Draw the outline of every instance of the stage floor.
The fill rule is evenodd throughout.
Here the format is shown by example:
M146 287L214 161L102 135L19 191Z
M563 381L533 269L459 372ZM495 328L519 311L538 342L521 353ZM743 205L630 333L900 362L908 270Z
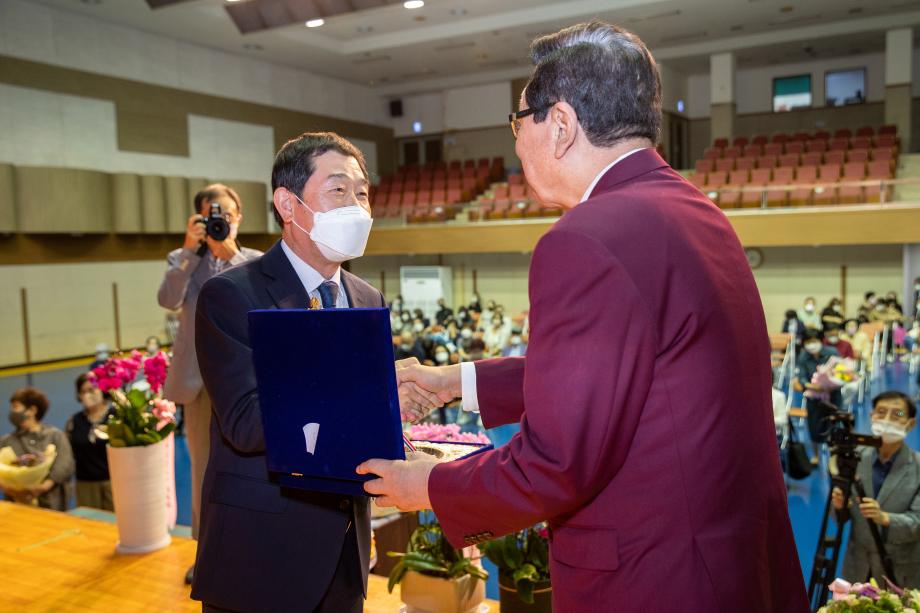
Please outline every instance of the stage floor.
M56 512L0 501L0 575L2 582L0 593L0 611L56 612L200 611L201 604L188 598L190 589L183 582L185 572L194 560L196 543L188 538L174 537L169 547L146 555L119 555L114 552L118 532L115 525ZM371 575L365 613L396 613L401 607L398 591L388 595L385 578ZM489 600L490 611L498 612L498 604Z

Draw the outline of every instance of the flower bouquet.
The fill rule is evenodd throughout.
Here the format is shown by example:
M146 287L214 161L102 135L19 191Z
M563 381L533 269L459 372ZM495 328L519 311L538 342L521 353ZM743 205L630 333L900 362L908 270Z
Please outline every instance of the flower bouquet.
M482 432L461 432L460 426L456 424L441 425L439 424L417 424L410 427L409 432L410 439L414 441L425 441L490 444L491 440Z
M889 582L889 590L881 590L874 579L865 584L853 584L838 578L829 587L832 594L832 601L820 609L818 613L920 613L920 589L905 590L897 587Z
M851 359L833 356L824 364L818 366L811 380L811 384L819 389L809 389L805 391L804 396L810 399L829 401L830 393L839 389L848 384L857 382L859 378L856 362Z
M168 358L162 351L147 359L137 350L126 357L112 358L90 373L101 391L107 393L114 403L114 413L105 425L98 428L100 438L108 438L107 453L120 540L115 550L121 553L145 553L167 546L171 540L167 528L175 525L177 508L175 495L174 454L175 405L160 396L168 368Z
M56 458L56 446L51 444L46 447L44 453L36 454L28 453L18 457L11 447L3 447L0 451L0 486L7 490L21 491L41 484L47 477ZM37 504L37 501L33 500L33 504Z

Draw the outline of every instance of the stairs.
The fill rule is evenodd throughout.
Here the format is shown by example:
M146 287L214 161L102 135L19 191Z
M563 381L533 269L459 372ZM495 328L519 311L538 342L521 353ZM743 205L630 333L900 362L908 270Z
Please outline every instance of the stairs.
M920 179L920 154L900 154L896 174L896 178L915 178ZM920 203L920 184L915 185L901 185L895 187L894 201Z

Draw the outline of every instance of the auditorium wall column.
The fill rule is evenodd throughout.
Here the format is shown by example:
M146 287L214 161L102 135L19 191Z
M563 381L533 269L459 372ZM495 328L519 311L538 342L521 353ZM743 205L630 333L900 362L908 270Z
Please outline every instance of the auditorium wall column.
M907 27L886 31L885 109L885 123L896 125L901 142L901 152L911 152L912 77L912 57L913 37L912 28Z
M904 308L905 321L911 322L912 318L911 314L916 313L917 305L914 300L915 296L915 280L920 279L920 244L905 244L903 248L903 285L902 304Z
M731 139L734 133L736 110L734 91L735 71L735 58L733 53L728 52L710 55L710 101L711 107L710 142L717 138L726 138Z

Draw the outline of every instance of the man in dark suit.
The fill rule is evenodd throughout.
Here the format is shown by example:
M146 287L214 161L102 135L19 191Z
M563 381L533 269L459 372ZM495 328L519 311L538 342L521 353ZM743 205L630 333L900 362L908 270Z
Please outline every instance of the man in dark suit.
M363 609L370 554L370 512L367 498L283 489L267 470L259 400L248 332L247 312L256 309L386 307L382 293L341 268L341 262L362 255L371 225L367 173L362 153L349 142L332 133L307 133L285 144L276 156L272 177L274 214L282 229L282 238L262 257L230 269L206 282L200 293L196 315L196 350L203 380L212 401L211 452L203 485L201 526L192 597L203 602L203 610L356 612ZM401 403L414 402L401 391ZM304 351L322 351L322 347L304 347ZM412 390L413 399L423 398Z
M549 519L554 609L571 613L604 611L804 613L809 608L791 529L772 420L770 348L762 304L741 244L724 214L655 152L660 130L660 85L656 64L640 39L616 26L597 22L575 26L533 42L534 70L511 123L524 171L539 200L566 208L566 215L540 240L533 253L529 278L531 328L527 356L439 368L418 366L399 371L401 381L415 381L446 400L461 395L465 409L479 410L486 427L520 421L521 429L506 446L467 459L448 463L367 461L357 471L381 476L364 487L383 505L409 509L432 507L453 546L473 545Z

